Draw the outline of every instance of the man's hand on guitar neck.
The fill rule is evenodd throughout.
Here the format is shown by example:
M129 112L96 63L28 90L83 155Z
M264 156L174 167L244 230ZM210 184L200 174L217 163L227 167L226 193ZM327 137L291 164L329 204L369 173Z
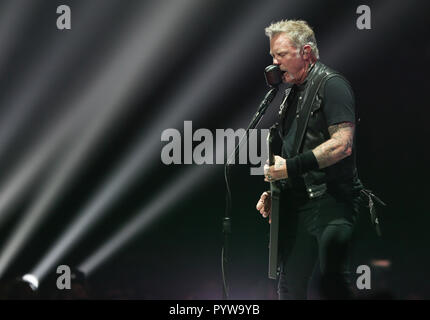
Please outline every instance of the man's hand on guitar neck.
M264 181L269 182L271 182L282 179L286 179L288 176L287 172L286 159L283 158L279 156L275 155L275 161L274 165L270 166L269 166L267 161L264 167L264 173L265 177Z
M270 217L271 209L271 198L270 191L265 191L267 192L263 192L256 206L256 208L264 218L269 217L269 223L271 223L271 215Z

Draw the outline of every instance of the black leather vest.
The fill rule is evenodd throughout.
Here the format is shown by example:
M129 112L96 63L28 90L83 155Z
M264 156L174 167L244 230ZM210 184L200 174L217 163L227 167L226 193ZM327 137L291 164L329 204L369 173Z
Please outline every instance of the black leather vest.
M349 82L339 73L331 69L318 61L307 76L305 87L303 95L303 99L298 101L297 111L300 110L297 120L297 125L296 140L294 145L294 149L296 154L311 150L329 139L330 135L328 129L323 110L324 106L324 89L326 81L333 77L342 77L349 85ZM350 198L358 195L362 185L358 178L356 166L356 158L355 143L353 143L352 154L333 165L322 169L313 170L297 178L291 178L284 180L284 186L288 189L297 189L294 191L303 192L303 190L296 190L305 188L309 198L316 198L327 192L337 196ZM288 105L281 111L284 113Z

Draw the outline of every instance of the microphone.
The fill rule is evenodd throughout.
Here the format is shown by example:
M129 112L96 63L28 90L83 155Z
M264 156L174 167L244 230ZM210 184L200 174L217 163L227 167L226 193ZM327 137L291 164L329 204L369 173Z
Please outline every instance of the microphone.
M264 73L267 85L271 87L275 87L282 83L282 74L283 74L278 65L273 65L273 64L266 67Z
M272 88L267 92L267 93L260 105L257 114L264 114L269 105L275 96L278 90L278 85L283 82L282 81L282 72L279 67L278 65L270 65L265 68L264 72L265 78L267 85Z

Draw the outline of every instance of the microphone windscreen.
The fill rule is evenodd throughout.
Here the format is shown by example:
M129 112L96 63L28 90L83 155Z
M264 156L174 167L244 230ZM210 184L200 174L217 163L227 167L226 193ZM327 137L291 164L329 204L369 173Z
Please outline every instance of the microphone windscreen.
M282 73L278 65L270 65L265 68L265 77L267 85L273 87L279 85L281 82L282 84Z

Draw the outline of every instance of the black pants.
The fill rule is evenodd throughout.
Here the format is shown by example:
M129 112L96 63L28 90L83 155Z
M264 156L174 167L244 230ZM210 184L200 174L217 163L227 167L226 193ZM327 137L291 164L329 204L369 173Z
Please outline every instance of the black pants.
M278 288L279 299L351 299L349 264L349 253L355 220L358 212L354 203L337 199L331 195L327 194L319 198L310 200L305 197L301 198L282 197L282 202L280 222L280 265L281 269Z

